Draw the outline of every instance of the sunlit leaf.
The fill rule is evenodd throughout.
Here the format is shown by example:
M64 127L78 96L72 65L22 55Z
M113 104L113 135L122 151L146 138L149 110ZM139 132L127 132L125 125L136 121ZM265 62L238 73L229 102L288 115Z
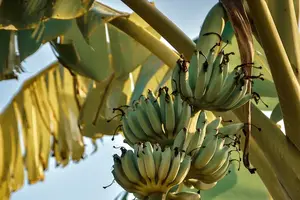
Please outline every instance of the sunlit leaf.
M42 21L46 21L52 18L57 19L73 19L82 15L88 11L93 4L95 0L84 0L86 1L78 0L50 0L52 1L44 0L35 0L19 1L3 0L0 6L0 29L14 30L36 28Z
M6 184L8 185L8 193L16 191L22 187L24 183L24 167L27 171L29 185L44 180L44 171L48 169L50 154L54 153L57 163L64 166L71 160L78 162L83 158L84 150L83 138L77 125L80 103L84 97L84 91L89 83L88 81L77 76L70 74L69 70L55 63L25 82L22 87L2 112L0 116L0 142L1 146L0 155L0 180L1 178L0 195L4 199ZM23 156L21 152L21 146L23 143L26 154Z

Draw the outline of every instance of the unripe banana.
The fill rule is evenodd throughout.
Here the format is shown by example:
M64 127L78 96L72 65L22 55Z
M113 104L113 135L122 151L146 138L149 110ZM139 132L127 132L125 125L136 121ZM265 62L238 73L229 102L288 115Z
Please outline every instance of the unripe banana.
M147 114L152 127L155 131L156 133L163 134L162 125L160 118L151 101L147 99L146 98L146 103L147 107L146 112Z
M223 178L225 177L225 176L228 172L230 165L230 161L229 156L228 156L225 163L223 165L218 171L212 174L208 175L202 175L198 177L201 181L207 184L211 184L212 183L217 182Z
M240 107L245 104L253 98L252 94L247 94L243 96L239 101L239 102L234 105L233 105L230 107L224 109L228 110L234 110Z
M173 182L177 176L180 166L181 158L180 153L177 147L176 150L175 148L173 152L174 154L173 158L172 156L172 161L168 175L165 181L164 180L164 184L168 184Z
M207 117L206 113L203 109L199 114L197 121L196 128L199 129L203 130L205 134L206 130L206 127L208 123L207 118Z
M188 65L186 61L183 61L181 68L180 75L179 74L179 79L181 94L184 100L191 100L192 96L193 98L193 93L189 83L189 78Z
M125 174L122 168L121 159L116 153L113 157L114 161L114 168L112 173L113 173L115 179L123 188L127 190L128 189L126 188L135 190L140 190L141 188L140 186L136 185L129 180Z
M201 148L198 154L196 156L193 165L196 169L201 169L207 165L212 158L216 150L217 146L218 137L216 136L214 136L214 140L213 138L206 146L201 147Z
M147 142L144 144L143 155L144 153L143 158L144 164L146 171L147 175L153 184L154 182L155 184L155 163L153 155L153 148L150 142Z
M181 59L179 59L176 64L173 70L172 77L172 81L171 79L172 85L172 90L175 91L175 92L180 94L181 93L179 79L180 81L179 75L180 77L181 68L181 64L179 63L183 60Z
M206 102L213 102L217 97L222 87L223 81L223 75L222 71L221 64L223 57L223 52L219 52L219 53L217 56L215 61L214 61L212 74L210 80L210 81L207 87L207 90L203 99Z
M200 194L192 192L182 192L178 193L168 193L167 199L170 200L200 200L201 197Z
M166 123L165 113L166 101L165 99L166 95L166 89L164 88L160 88L159 91L159 102L160 110L161 120L164 126Z
M189 75L189 84L191 88L192 91L196 90L195 89L195 87L197 79L198 71L201 66L199 66L199 62L198 62L200 58L198 58L202 55L199 54L199 51L195 50L193 55L191 59L188 71Z
M134 144L140 140L135 136L135 135L130 128L128 124L128 118L126 116L122 116L122 129L125 137L128 143Z
M143 130L141 126L138 122L138 120L136 114L136 109L134 110L129 110L126 115L127 115L128 121L127 121L130 128L132 132L139 140L140 141L147 141L147 137L148 138L146 134Z
M194 73L197 70L190 69L190 76L192 80L197 79L194 94L196 99L201 99L204 94L205 90L210 78L211 73L207 71L207 67L213 62L215 57L212 53L211 48L215 45L220 42L220 38L216 34L212 34L206 35L208 33L216 33L222 35L225 26L226 20L226 13L221 3L217 3L209 12L205 19L200 32L198 41L196 47L196 49L201 51L204 56L202 56L199 56L198 65L199 67L198 74ZM208 63L204 67L205 59L205 55L208 59ZM209 74L206 76L206 72ZM197 78L192 77L196 76Z
M141 104L139 103L136 103L136 117L141 128L142 128L143 132L145 132L148 137L148 140L150 140L154 142L157 140L159 140L158 136L155 132L152 127L149 119L148 118L147 114L143 108L142 104L146 104L145 101L142 101Z
M179 170L176 177L174 181L167 186L172 187L179 184L183 182L183 181L186 177L190 169L191 165L191 160L192 162L191 156L187 156L189 155L185 156L182 162L181 162Z
M123 157L121 157L122 168L129 181L134 182L132 183L138 184L143 180L140 174L139 173L137 165L136 157L133 152L132 150L128 150Z
M150 184L150 181L147 174L145 165L144 160L144 154L142 153L143 149L142 148L142 144L141 146L140 144L139 149L137 153L137 163L140 174L146 182L148 184Z
M215 130L219 128L221 124L222 120L222 117L218 117L212 121L207 125L206 130L206 134L209 135L211 133L215 133Z
M210 78L210 74L208 73L208 69L211 69L213 65L215 57L215 52L212 50L210 50L207 58L208 59L203 61L199 59L199 62L203 62L198 65L201 66L199 69L194 93L194 97L196 102L201 102L202 97L205 95L206 89L208 83ZM200 58L202 57L201 55Z
M239 81L239 84L237 85L232 93L228 99L224 103L222 107L226 109L227 108L232 107L238 103L246 94L247 90L247 86L245 80L244 81L242 77Z
M205 134L203 134L201 129L197 129L193 136L192 137L191 141L190 142L186 151L186 154L189 155L193 156L193 155L197 154L204 140Z
M160 145L156 144L154 145L153 156L155 165L156 179L156 184L158 180L159 167L162 159L162 155L161 155L162 153Z
M200 173L206 175L212 174L218 171L223 165L226 161L228 156L229 156L229 147L225 146L224 148L216 152L213 157L207 165L203 168L202 168Z
M216 107L220 107L220 105L223 105L226 101L226 99L228 99L235 88L237 84L237 79L238 81L241 75L240 74L242 73L241 70L238 69L234 69L227 77L225 82L224 83L221 91L219 94L218 99L216 99L213 103L214 106Z
M176 136L174 140L172 149L178 148L180 152L181 151L182 151L185 140L186 141L188 133L187 134L187 129L185 128L183 128Z
M188 182L195 188L199 190L207 190L212 189L215 185L216 187L217 182L211 183L212 184L207 184L201 181L202 180L192 179L188 179Z
M161 120L160 109L158 102L153 92L149 89L148 91L147 98L150 100L154 107L158 115L160 120Z
M178 124L182 111L183 102L179 93L175 93L173 94L174 96L174 104L175 118L176 124Z
M167 92L166 94L165 101L165 120L166 118L165 126L165 130L167 134L168 138L173 138L173 133L175 128L176 122L175 116L175 112L172 98L171 97Z
M174 135L175 135L182 129L188 127L189 122L191 117L191 108L189 104L185 101L183 103L182 112L180 116L179 122L178 123L176 122L177 125L175 131Z
M170 147L166 147L164 151L162 153L162 159L159 167L158 176L158 184L162 184L163 180L164 181L168 174L171 162L172 154Z
M232 124L224 126L219 128L218 131L222 136L231 136L235 135L246 126L245 125L244 123L234 123L236 124Z

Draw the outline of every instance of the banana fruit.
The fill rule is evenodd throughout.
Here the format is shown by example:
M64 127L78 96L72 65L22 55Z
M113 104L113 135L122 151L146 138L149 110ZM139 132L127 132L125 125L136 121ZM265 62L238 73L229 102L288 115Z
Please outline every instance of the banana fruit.
M143 95L137 100L132 103L132 105L128 106L124 109L119 108L115 108L114 112L119 111L121 116L122 129L127 143L131 146L138 142L144 142L159 143L163 147L172 144L176 136L183 128L187 128L189 124L191 116L191 106L186 101L182 101L178 93L169 94L167 86L159 89L159 93L156 97L151 90L148 91L147 98Z
M251 84L251 80L255 78L260 78L260 76L250 76L246 75L245 67L251 67L251 64L244 64L237 66L232 70L230 64L231 56L235 56L233 52L226 52L226 44L222 40L222 36L227 19L227 15L222 6L221 3L217 3L210 11L205 20L201 29L195 51L190 61L186 61L184 57L179 58L174 69L172 77L172 84L173 90L179 92L183 100L187 101L192 106L199 110L201 109L213 111L226 111L238 108L246 103L253 98L253 94L247 94L247 85Z
M131 150L124 151L121 156L115 155L113 156L114 160L113 170L112 172L115 179L121 187L122 186L126 191L134 193L137 196L145 198L151 194L156 193L167 193L172 187L181 183L185 178L189 171L191 164L191 157L187 156L181 162L181 153L176 149L171 150L170 147L165 148L164 151L158 150L161 148L158 144L152 145L149 141L144 143L139 143L134 145L134 152Z

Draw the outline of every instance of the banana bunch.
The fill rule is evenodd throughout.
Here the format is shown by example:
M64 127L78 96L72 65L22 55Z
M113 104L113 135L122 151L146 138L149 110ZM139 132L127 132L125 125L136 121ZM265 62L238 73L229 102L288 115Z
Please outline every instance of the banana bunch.
M113 156L114 162L112 173L116 182L127 191L134 194L138 199L144 199L150 195L156 193L166 194L173 187L179 184L184 180L190 169L191 163L191 157L187 156L181 161L181 153L177 149L171 150L170 146L162 150L159 144L152 145L149 141L144 143L138 143L134 145L134 151L123 148L121 157L116 154Z
M202 190L209 189L215 186L217 182L223 178L227 174L230 163L230 147L234 145L235 136L245 127L245 123L236 123L224 126L222 126L222 118L218 117L210 122L208 123L205 111L200 111L196 125L196 132L192 133L188 133L186 129L182 129L175 138L172 149L179 149L182 153L182 158L187 155L192 157L192 163L191 168L184 183L185 185ZM227 139L229 139L230 143L226 143Z
M214 111L226 111L238 108L246 103L253 98L253 94L247 94L247 85L250 79L255 77L254 76L250 77L245 74L244 66L242 65L235 68L230 73L229 58L230 53L225 54L223 50L219 52L211 49L207 59L203 62L205 63L193 62L196 56L199 61L200 54L197 50L193 56L190 64L182 58L179 59L172 75L173 80L173 89L179 91L183 99L187 101L193 106L199 109L202 109ZM189 68L191 68L193 64L198 65L199 71L194 90L191 88L189 76ZM212 69L212 73L208 73L208 69Z
M172 84L173 90L178 91L181 95L182 99L186 100L191 105L198 109L203 109L213 111L226 111L238 108L246 103L253 98L253 94L247 94L247 85L252 78L261 78L261 75L257 76L246 76L245 69L251 64L246 64L237 66L232 70L230 63L230 56L235 54L233 52L225 53L224 50L227 44L223 45L222 39L222 35L225 25L227 17L220 3L217 3L211 10L205 20L200 33L196 49L190 61L185 60L182 55L178 61L173 71L172 78Z
M133 102L131 106L127 106L126 111L119 108L115 108L114 111L119 110L122 114L121 120L122 122L122 129L125 137L125 141L131 146L133 147L135 143L140 142L144 142L148 141L152 143L159 143L163 147L172 144L175 137L179 131L188 126L191 116L191 106L187 102L182 100L179 94L169 94L167 86L159 89L158 97L155 96L152 91L148 91L147 98L143 94L138 100Z

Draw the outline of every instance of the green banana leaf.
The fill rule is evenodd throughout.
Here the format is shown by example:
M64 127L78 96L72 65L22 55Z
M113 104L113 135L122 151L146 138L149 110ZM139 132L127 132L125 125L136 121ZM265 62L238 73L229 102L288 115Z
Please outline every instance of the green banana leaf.
M114 10L108 8L99 3L95 3L96 6L85 15L83 21L87 23L82 23L82 20L73 20L72 27L63 37L60 42L54 41L52 43L53 48L56 50L58 59L66 66L78 73L98 81L102 81L109 77L114 72L116 77L126 76L132 71L151 54L148 50L126 34L109 24L107 24L105 19L99 20L106 15L110 19L124 15L124 13L118 13ZM128 17L128 19L145 28L149 26L140 18L137 15L133 14ZM149 29L149 32L158 37L159 37L153 29ZM95 19L97 23L90 19Z
M276 123L277 123L283 119L282 111L281 110L280 103L278 103L273 110L271 114L270 119L274 121Z
M64 32L70 28L71 24L71 20L63 20L51 19L46 22L40 24L40 26L35 29L31 29L16 31L0 30L1 39L0 37L1 42L0 53L1 51L0 62L0 80L10 79L13 78L17 78L17 73L22 72L21 62L25 60L29 56L36 52L42 44L54 39L58 36L64 34ZM10 44L14 44L15 40L14 36L18 37L17 38L17 49L15 49L15 45L8 45ZM12 60L9 63L8 60Z
M0 7L0 29L12 30L27 29L38 27L41 22L52 18L57 19L71 19L76 18L84 14L90 9L94 2L94 0L88 0L84 1L78 0L53 0L49 1L47 0L32 0L20 1L2 0Z

